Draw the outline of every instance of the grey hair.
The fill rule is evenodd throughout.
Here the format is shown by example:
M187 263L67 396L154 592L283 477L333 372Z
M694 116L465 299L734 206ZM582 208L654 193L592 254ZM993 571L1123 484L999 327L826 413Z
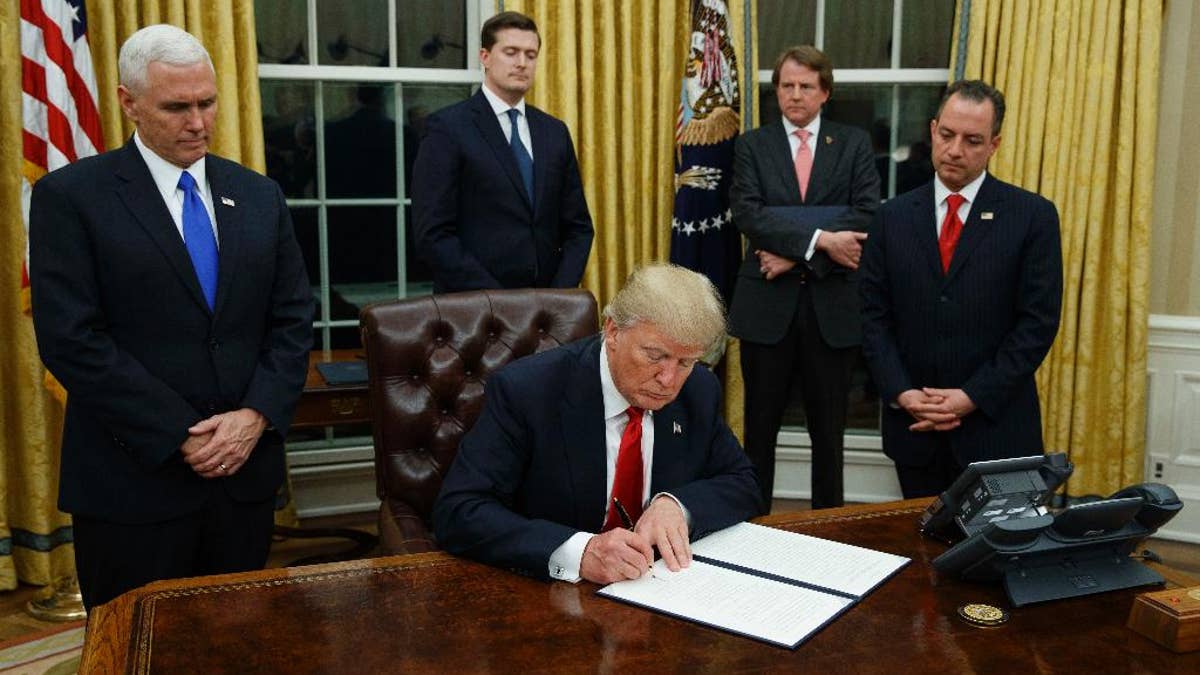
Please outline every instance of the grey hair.
M643 321L652 324L670 338L681 344L709 349L726 335L725 307L719 292L706 276L679 266L665 263L654 263L636 269L604 310L604 316L613 321L618 328L625 329Z
M184 30L170 24L157 24L142 28L131 35L120 48L118 60L119 82L131 91L140 92L145 86L149 64L155 61L177 66L188 66L203 62L215 73L210 55L198 39Z

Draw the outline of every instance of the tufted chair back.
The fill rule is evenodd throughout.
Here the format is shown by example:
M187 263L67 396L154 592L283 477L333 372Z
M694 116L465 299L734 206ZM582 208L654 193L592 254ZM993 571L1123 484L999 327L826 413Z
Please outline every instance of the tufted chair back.
M426 552L437 549L429 525L432 506L465 432L471 428L482 410L485 379L510 361L594 334L599 327L596 301L589 291L578 289L522 289L518 290L474 291L405 299L366 307L360 315L360 328L368 366L370 403L374 422L375 463L378 494L382 501L379 520L381 546L385 554Z

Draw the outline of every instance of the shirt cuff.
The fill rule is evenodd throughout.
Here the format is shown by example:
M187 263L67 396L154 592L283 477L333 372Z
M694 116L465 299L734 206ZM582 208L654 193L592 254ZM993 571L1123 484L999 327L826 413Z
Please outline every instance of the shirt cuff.
M807 249L804 257L805 261L811 261L816 249L817 242L822 232L820 228L816 229Z
M551 578L577 584L581 579L580 573L582 557L588 543L594 535L586 532L577 532L569 538L552 553L549 559L548 571Z
M683 514L690 533L692 522L689 510L685 507L679 499L673 495L667 492L661 492L656 494L651 498L650 503L651 503L660 496L664 496L673 500L680 508Z

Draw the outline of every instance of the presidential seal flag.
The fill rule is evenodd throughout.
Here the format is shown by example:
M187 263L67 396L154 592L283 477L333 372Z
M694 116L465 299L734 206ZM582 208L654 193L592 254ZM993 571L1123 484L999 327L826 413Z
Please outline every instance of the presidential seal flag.
M690 48L684 68L675 133L675 195L670 261L707 275L728 302L741 252L738 230L730 224L729 192L735 141L740 129L740 98L737 62L730 29L727 5L723 0L692 0Z
M83 0L20 0L20 28L22 79L23 155L22 211L27 234L29 222L29 203L33 184L45 174L83 157L99 154L104 149L97 103L97 87L86 32L86 11ZM29 313L28 247L21 277L25 312Z

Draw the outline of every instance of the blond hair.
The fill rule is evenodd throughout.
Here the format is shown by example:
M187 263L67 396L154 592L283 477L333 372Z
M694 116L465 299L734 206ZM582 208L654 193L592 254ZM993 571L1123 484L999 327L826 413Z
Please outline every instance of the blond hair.
M718 291L706 276L676 265L663 263L654 263L636 269L604 310L604 316L613 321L618 328L625 329L643 321L652 324L670 338L681 344L701 347L707 350L725 337L726 329L724 304Z

